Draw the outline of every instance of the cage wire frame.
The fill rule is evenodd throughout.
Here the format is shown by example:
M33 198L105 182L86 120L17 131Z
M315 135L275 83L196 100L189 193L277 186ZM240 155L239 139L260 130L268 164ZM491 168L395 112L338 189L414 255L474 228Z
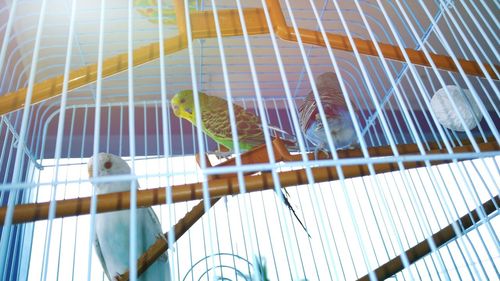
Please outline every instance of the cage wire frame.
M258 191L264 189L279 189L283 186L305 184L310 186L315 197L315 184L324 181L340 180L341 188L346 189L345 179L358 176L371 175L372 185L379 187L383 184L374 176L385 171L401 171L404 185L410 187L416 184L407 170L412 167L425 167L437 192L444 192L445 188L438 178L443 176L431 169L431 165L451 162L452 167L457 167L459 179L453 180L466 182L466 190L473 199L475 208L466 203L468 215L460 217L454 206L444 206L449 225L435 233L431 230L429 222L424 220L424 211L420 204L412 205L420 215L418 219L418 225L425 238L419 245L425 248L422 253L434 253L431 263L438 273L438 266L445 272L447 268L439 251L440 247L457 238L468 239L466 233L483 225L487 228L486 232L495 241L498 256L498 241L496 230L490 220L498 213L498 196L490 193L488 202L484 202L477 194L476 186L468 174L470 171L460 161L468 159L479 159L482 166L486 168L487 177L493 185L498 177L498 165L496 161L491 162L494 167L493 171L489 170L485 158L498 156L498 128L499 116L496 102L499 98L498 85L498 55L494 43L486 35L481 38L489 49L481 47L478 54L472 46L472 43L477 44L476 38L472 37L473 42L469 41L468 36L473 34L464 22L464 15L469 16L482 34L491 34L499 43L494 31L482 13L488 14L498 29L498 23L490 7L484 1L477 3L465 1L458 3L454 1L440 1L436 3L437 10L433 16L427 8L429 4L419 0L430 23L421 37L412 22L411 15L406 14L404 5L409 5L398 1L391 2L392 7L399 10L407 25L406 29L416 43L415 49L410 49L402 42L398 32L380 1L376 1L379 9L388 24L394 40L389 35L381 40L377 38L380 34L373 34L362 10L375 2L355 1L355 11L361 15L361 21L368 30L368 34L353 37L338 1L332 1L346 35L326 33L321 21L319 12L311 0L311 8L317 21L316 30L300 29L296 21L291 3L287 1L267 0L262 2L262 8L242 8L240 1L236 1L237 9L219 9L214 1L205 7L210 10L193 11L181 1L174 1L178 32L175 36L163 39L162 21L158 19L159 42L134 49L132 39L132 5L130 0L128 11L128 37L127 52L103 59L103 39L99 40L98 63L71 70L69 70L71 55L66 56L64 74L35 83L35 78L45 12L47 1L43 1L38 25L27 87L21 88L20 79L17 86L9 82L7 93L0 96L0 109L1 115L0 134L5 135L0 158L0 168L4 169L0 215L3 224L0 246L0 264L7 265L0 270L0 275L5 278L12 278L12 272L19 272L17 261L9 263L8 253L17 253L26 241L23 237L23 233L29 233L30 223L17 228L12 223L26 222L35 219L48 219L50 224L57 217L88 213L94 218L97 211L123 209L162 204L186 200L203 199L204 214L212 205L208 199L212 196L218 197L229 194L238 194L238 191ZM197 69L203 69L203 64L196 65L195 49L203 51L203 44L210 45L209 41L205 42L203 38L217 38L216 48L219 52L222 63L224 81L219 89L226 92L226 99L235 101L255 111L260 116L266 137L267 149L262 153L267 154L266 164L251 164L245 154L236 153L234 166L210 167L210 160L200 156L200 164L204 179L198 183L185 186L167 186L167 189L161 188L142 191L113 195L88 198L83 198L68 202L53 199L46 203L34 203L29 193L24 191L34 187L49 185L54 189L63 183L58 180L57 169L52 182L37 182L32 178L34 169L43 169L42 161L46 155L54 155L54 159L60 159L63 152L63 134L67 129L58 124L64 124L66 110L72 110L72 124L69 128L73 129L76 114L84 114L84 121L92 110L94 114L93 154L95 155L103 145L100 136L101 117L104 107L108 109L106 150L110 150L110 143L115 142L110 139L110 124L113 108L118 108L121 116L128 115L129 151L121 151L123 145L119 145L118 155L130 155L133 171L136 154L149 155L147 147L137 153L135 141L137 137L134 121L137 113L142 113L147 116L147 109L154 107L157 125L162 120L161 124L171 124L173 117L169 111L166 90L165 80L161 79L161 100L135 102L134 87L134 68L148 67L142 65L157 59L160 59L161 76L165 78L165 57L187 47L189 60L192 87L195 91L204 80L203 74L197 75ZM356 71L362 82L364 89L370 95L359 97L355 95L349 97L344 94L349 107L349 111L357 126L357 133L360 138L360 148L349 152L332 150L332 158L314 162L311 158L309 144L302 140L296 117L296 104L300 103L301 97L296 95L300 90L302 81L310 81L310 85L318 100L314 77L309 63L310 55L317 49L311 47L306 50L304 44L322 45L326 50L336 73L341 73L333 49L352 52L354 56L347 58L357 62L361 69ZM262 96L256 68L250 70L257 97L245 98L232 97L228 71L225 67L225 57L223 46L227 43L221 39L226 36L243 36L250 66L252 67L253 57L250 47L250 36L269 33L287 98ZM457 85L465 83L473 92L473 96L485 118L476 132L466 130L465 135L441 127L430 109L426 112L425 108L429 108L429 90L424 85L421 76L426 77L433 91L449 81ZM420 277L420 271L412 272L411 266L418 258L413 260L415 247L406 249L400 239L399 249L394 251L400 254L382 266L378 260L379 269L375 270L376 266L372 266L366 256L364 262L369 274L363 277L357 273L358 278L372 279L389 277L406 268L410 278L415 274ZM300 158L294 158L292 162L278 163L283 155L275 156L274 145L266 129L267 123L280 123L280 128L285 128L297 135L300 149ZM281 47L276 38L297 42L303 63L293 96L287 77L287 72L281 59ZM104 78L112 80L112 76L127 70L128 80L128 101L111 103L101 101ZM180 154L199 153L204 156L204 151L210 151L216 147L214 143L207 140L200 128L191 128L192 144L190 150L180 149ZM66 106L66 99L73 103L77 100L68 95L68 91L89 90L84 86L96 81L94 93L95 101L89 104ZM0 64L3 68L17 5L19 1L13 1L9 13L8 22L4 27L5 31L0 57ZM166 158L175 154L175 147L167 147L176 141L167 139L168 126L163 126L163 151L157 148L155 152L163 152ZM391 83L383 83L383 78L375 71L375 75L383 90L373 86L374 82L365 64L384 71ZM418 117L410 106L411 102L406 94L402 94L403 85L410 87L421 111ZM50 147L47 143L49 127L53 121L57 131L57 136L52 151L45 151ZM452 48L441 29L448 25L452 38L458 43L459 51ZM131 253L131 280L136 278L136 269L142 267L140 262L136 268L135 261L139 253ZM101 10L100 38L104 37L104 14L106 1L102 1ZM351 92L352 84L344 83L351 77L345 78L339 77L343 92ZM489 276L481 264L481 273L472 271L478 269L468 269L470 276ZM359 55L368 55L379 59L382 65L374 66L374 60L364 59ZM498 277L498 272L494 256L488 255L490 264ZM272 107L278 103L283 103L283 112L272 113ZM176 236L171 230L168 240L168 247L173 247ZM385 201L383 193L379 193L377 198L381 198L383 207L390 214L389 207ZM386 59L403 61L401 65L385 64ZM245 174L264 170L272 173L249 176ZM436 38L442 45L436 50L436 46L427 42ZM119 138L126 134L126 127L121 122ZM483 26L479 23L473 12L483 16ZM75 16L76 1L72 1L72 21ZM426 120L427 126L423 128L417 121L421 118ZM448 238L440 241L440 234L449 231ZM97 178L94 182L102 182L114 180ZM279 216L284 219L285 213L278 207ZM77 206L86 206L82 209L70 208L77 202ZM47 100L61 94L61 100ZM415 202L423 202L415 193L408 196L417 196ZM400 263L391 271L386 270L396 263ZM293 276L299 276L296 269L292 267ZM480 174L478 168L473 164L474 173ZM289 227L285 227L286 236L290 237ZM473 260L469 251L465 250L468 259ZM486 53L488 49L492 53L493 61ZM467 59L462 59L455 55L456 51ZM397 231L395 222L391 222L393 231ZM326 229L320 229L319 234L327 234ZM452 101L452 109L458 113L456 106ZM410 149L406 150L405 144L413 144ZM363 244L363 238L357 237L358 243ZM237 140L233 125L233 141ZM290 171L281 171L282 168L297 169ZM128 179L133 180L140 177L131 175ZM363 105L371 102L375 108ZM209 216L207 226L213 225ZM69 32L69 43L74 32ZM12 63L7 63L5 68L12 67ZM200 45L196 47L194 40L198 40ZM482 184L487 188L487 181L483 180ZM167 228L175 227L172 221ZM162 11L161 1L157 11ZM229 115L234 124L234 114ZM473 254L479 259L478 254L472 249ZM44 257L44 264L47 264L48 257ZM286 120L280 120L281 116L287 116ZM22 113L13 111L23 108ZM143 117L144 125L149 118ZM483 95L475 90L481 88ZM489 109L483 104L486 99ZM457 71L456 75L446 71ZM182 121L178 129L184 128ZM486 243L482 241L482 246L486 249ZM226 175L230 178L216 178ZM498 186L492 190L498 193ZM463 193L460 198L466 202ZM294 247L290 246L292 257ZM386 96L381 96L379 92L384 92ZM385 146L375 150L375 146ZM249 204L243 199L241 204ZM212 236L212 231L208 230L208 235ZM475 75L484 78L471 78ZM442 52L448 55L436 55ZM448 75L444 81L444 72ZM30 123L30 119L39 121ZM80 157L84 157L82 148ZM349 210L353 214L353 205ZM117 77L118 82L124 77ZM55 117L60 119L55 124ZM155 145L160 147L160 140ZM345 193L346 202L349 195ZM146 140L149 134L144 133ZM213 248L208 252L215 253ZM156 124L157 136L159 128ZM126 202L118 205L118 201ZM2 81L7 77L3 74ZM490 97L489 92L495 92ZM278 106L273 107L278 112ZM445 273L445 279L450 278ZM162 48L166 52L159 52ZM27 143L31 137L31 144ZM350 218L354 221L354 214ZM196 105L199 110L199 105L197 101ZM390 74L395 73L395 78ZM86 102L84 97L81 102ZM289 182L290 178L296 179ZM483 29L489 29L489 33ZM317 209L315 213L321 213ZM425 255L421 253L417 257ZM461 8L460 13L457 6ZM321 116L323 122L325 117ZM422 94L420 98L418 92Z

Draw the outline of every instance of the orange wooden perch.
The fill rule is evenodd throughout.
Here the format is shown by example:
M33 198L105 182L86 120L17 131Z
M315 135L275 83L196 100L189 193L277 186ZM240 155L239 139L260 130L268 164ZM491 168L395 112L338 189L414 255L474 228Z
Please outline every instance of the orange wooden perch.
M484 211L485 215L487 216L497 211L496 206L500 204L499 195L481 205L481 208L477 208L466 214L456 221L455 224L460 226L462 235L465 234L468 229L481 220L478 213ZM404 266L402 262L401 256L397 256L374 270L374 272L378 280L384 280L403 270ZM412 264L424 257L432 251L427 240L424 240L409 249L405 252L409 260L409 263ZM436 247L438 248L455 239L457 235L453 229L451 224L432 235L432 240L436 243ZM370 279L368 275L366 275L357 280L360 281L369 281Z
M192 29L191 35L193 39L210 38L216 37L216 30L212 11L198 11L190 13L190 17ZM287 25L278 0L266 0L272 18L273 28L280 39L297 42L297 34ZM33 89L32 105L60 95L62 91L63 74L55 77L36 83ZM185 17L182 8L176 8L179 31L179 35L164 39L164 54L172 54L187 47L187 34L185 30ZM257 8L245 8L243 12L248 34L253 35L269 33L263 9ZM218 11L222 36L241 36L243 32L237 10L232 9ZM68 90L73 90L95 82L97 78L97 63L70 71ZM0 96L0 116L19 109L24 106L26 95L26 87ZM133 67L153 61L160 57L159 42L136 48L133 53ZM103 78L117 74L127 70L128 66L128 53L124 53L103 60ZM333 49L353 52L353 47L345 35L327 33L328 41ZM300 35L304 43L320 46L326 46L321 33L313 30L299 29ZM379 43L385 58L398 61L405 62L401 49L397 46L383 43ZM449 56L431 54L432 59L439 69L457 72L458 68ZM370 40L355 38L354 40L356 47L361 54L378 57L374 43ZM478 62L459 59L459 62L466 74L484 77L485 75L480 68ZM423 52L407 48L405 49L412 63L426 67L431 67ZM492 78L498 80L493 67L500 71L500 66L494 65L485 65L487 71ZM182 4L184 1L175 1Z
M13 223L20 223L47 219L50 202L17 205L14 210ZM90 213L90 197L84 197L75 199L57 200L56 218L86 214ZM130 192L124 192L98 195L97 213L128 209L130 205ZM213 179L208 181L208 187L211 198L217 198L228 195L235 195L240 193L240 187L236 177ZM203 182L172 186L172 202L176 202L203 199ZM148 207L154 205L165 204L166 200L165 187L137 191L137 207ZM247 192L263 191L274 188L273 176L269 172L256 175L248 175L243 178ZM279 172L278 176L281 187L285 187L308 184L306 169L300 169L284 172ZM336 167L318 167L311 169L315 183L339 180ZM345 178L349 178L370 175L367 165L347 165L342 167ZM373 164L376 173L384 173L398 170L398 166L394 162ZM500 148L496 142L478 144L481 151L499 151ZM409 169L426 166L423 161L413 161L411 162L403 162L404 168ZM475 152L470 144L454 148L454 153ZM1 207L0 212L0 225L4 223L7 207ZM434 165L452 162L450 160L430 161ZM429 154L446 153L445 149L439 150L428 151ZM358 154L358 151L349 151L348 154ZM370 156L377 157L378 153L374 153ZM381 151L387 150L384 146ZM408 145L410 151L412 145ZM373 148L372 153L377 151Z
M269 163L268 153L266 145L264 144L254 148L240 155L242 165L248 164ZM297 161L298 162L302 161L302 156L299 154L290 154L285 144L278 138L274 138L272 142L272 149L276 162L284 161L285 162ZM371 157L392 156L393 152L390 146L385 146L381 147L374 147L368 148L368 153ZM397 146L399 154L403 155L414 154L418 154L420 149L414 144L401 144ZM360 149L347 149L337 151L338 156L340 159L345 158L364 157ZM217 167L226 166L236 166L236 157L231 158L218 164ZM209 176L209 179L216 179L232 177L236 177L238 174L224 174L220 175L213 175ZM318 160L325 159L332 159L332 156L325 153L318 153ZM438 143L432 142L428 143L429 149L434 150L439 149ZM308 160L314 160L314 153L308 153L307 156ZM462 140L462 145L470 145L470 140ZM206 161L210 167L211 164L207 153L206 157ZM487 142L494 142L493 138L489 138ZM254 174L250 172L244 175ZM481 142L478 138L476 141ZM198 154L197 159L200 157Z

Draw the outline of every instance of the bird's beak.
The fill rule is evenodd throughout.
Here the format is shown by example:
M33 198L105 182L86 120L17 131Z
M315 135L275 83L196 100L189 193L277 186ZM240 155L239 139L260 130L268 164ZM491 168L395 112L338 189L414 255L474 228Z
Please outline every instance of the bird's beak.
M173 105L172 107L174 115L179 116L179 107L177 105Z

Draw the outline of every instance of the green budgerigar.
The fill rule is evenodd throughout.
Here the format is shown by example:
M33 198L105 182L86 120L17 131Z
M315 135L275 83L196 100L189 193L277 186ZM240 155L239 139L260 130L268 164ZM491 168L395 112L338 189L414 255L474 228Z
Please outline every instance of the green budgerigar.
M199 97L202 123L201 126L202 131L217 143L233 151L233 144L229 114L227 100L214 96L210 96L199 91ZM246 151L265 143L264 135L260 120L256 115L246 110L239 105L233 104L238 137L238 143L241 151ZM194 99L192 90L184 90L177 93L171 100L171 106L175 115L178 117L186 119L196 126L197 124L196 120ZM284 203L292 212L302 226L307 232L306 228L298 217L285 195L283 194ZM270 126L271 129L280 132L287 133L279 129Z
M203 132L219 144L231 150L234 150L227 101L219 97L206 95L205 93L200 92L199 95L201 111L202 127ZM241 106L233 105L234 110L239 141L240 151L247 151L254 147L265 143L264 136L260 123L260 119L255 115L243 109ZM194 100L192 90L186 90L178 92L172 99L171 105L176 116L190 121L193 125L197 125L196 122Z

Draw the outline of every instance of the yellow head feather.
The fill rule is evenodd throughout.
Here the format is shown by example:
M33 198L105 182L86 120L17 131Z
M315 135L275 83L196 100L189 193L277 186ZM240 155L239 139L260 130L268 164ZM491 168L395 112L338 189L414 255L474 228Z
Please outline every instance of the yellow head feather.
M183 118L195 124L195 110L194 99L192 90L184 90L177 93L171 100L171 106L174 113L177 117ZM202 98L205 94L200 92L200 103L202 103Z

